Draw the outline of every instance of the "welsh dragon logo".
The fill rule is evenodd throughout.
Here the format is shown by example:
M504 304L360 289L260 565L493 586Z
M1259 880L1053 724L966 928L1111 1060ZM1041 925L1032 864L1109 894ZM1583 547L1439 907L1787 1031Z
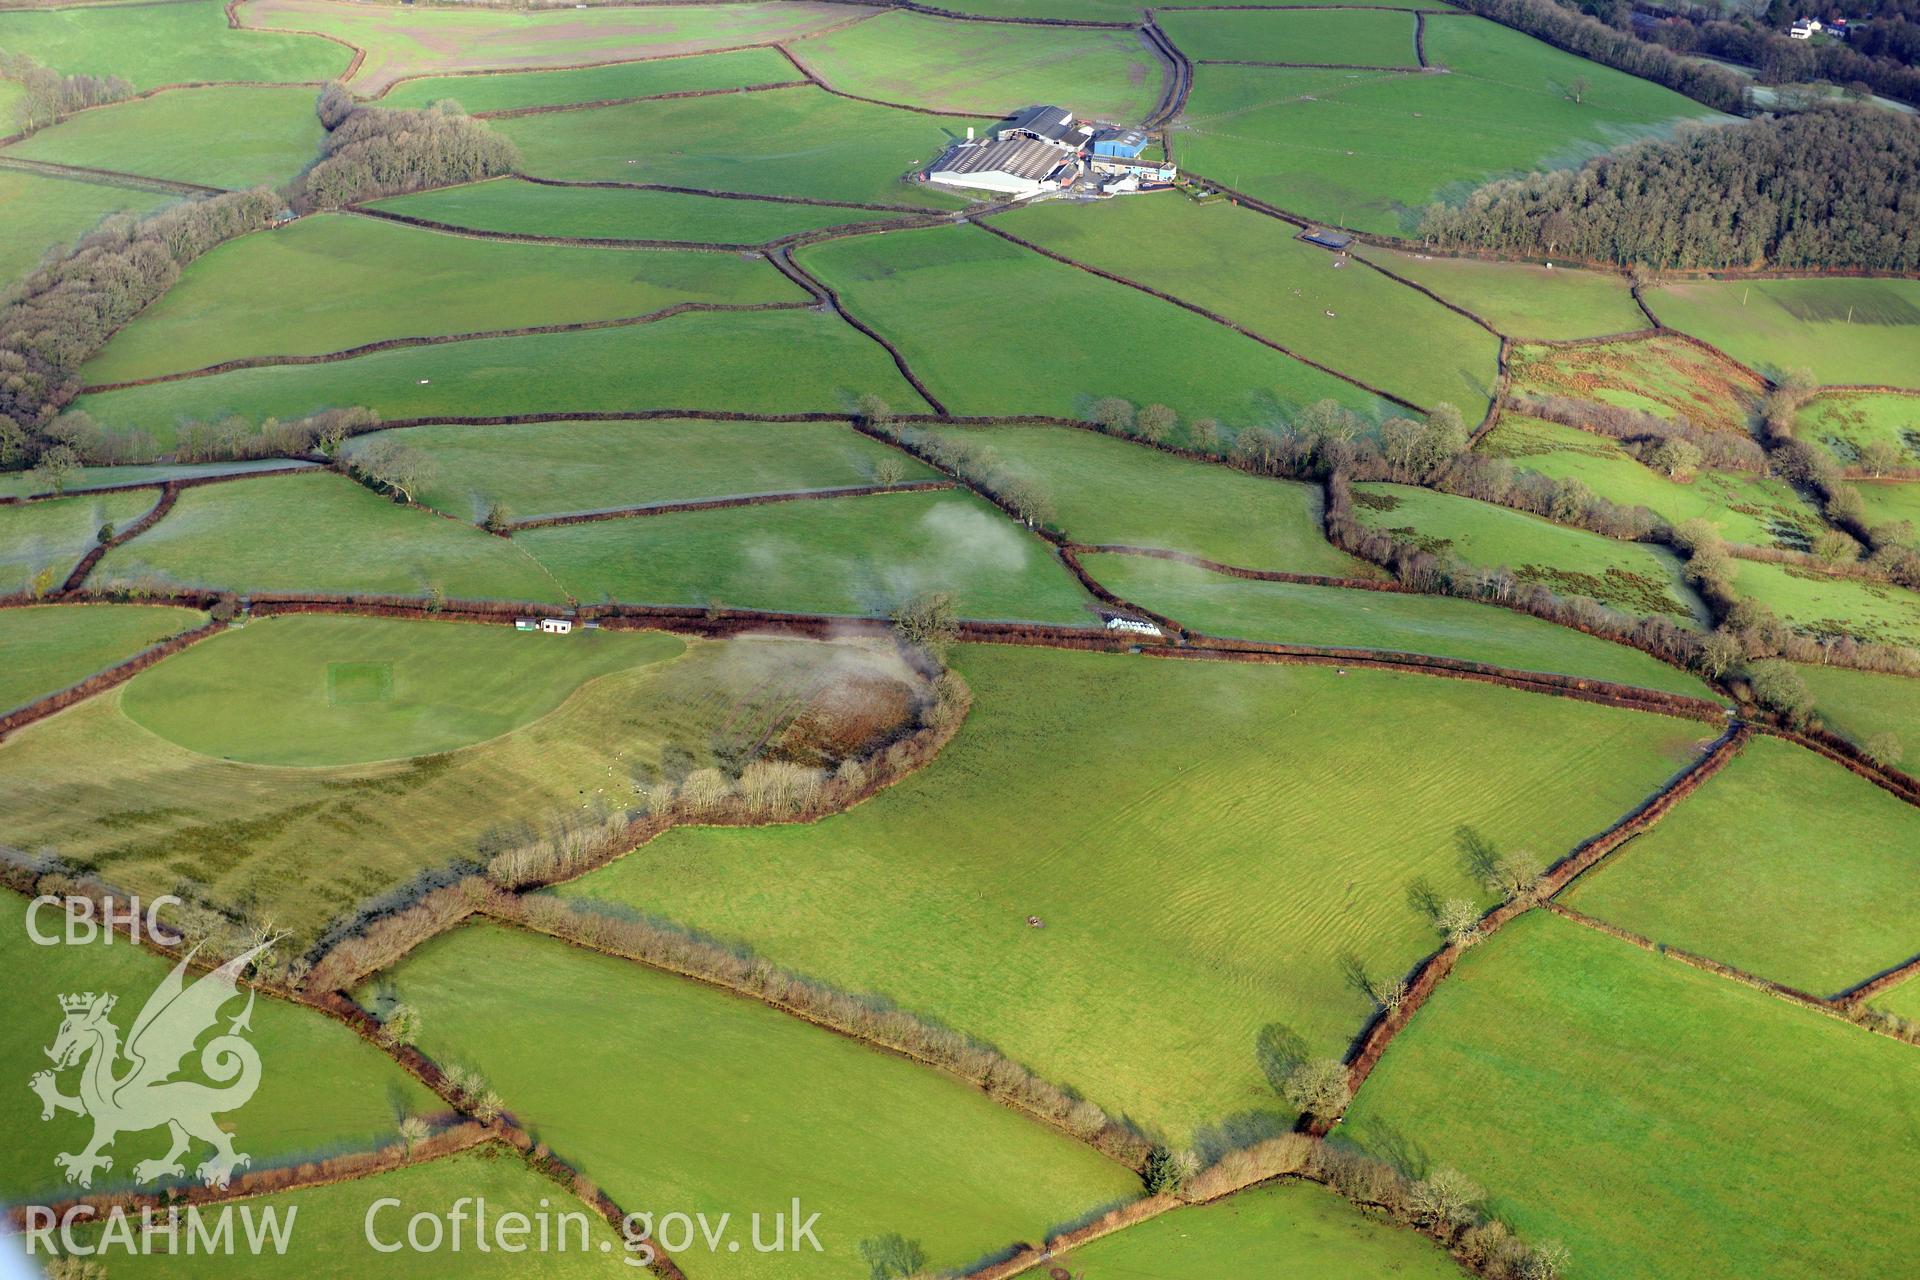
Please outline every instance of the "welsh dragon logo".
M196 1175L211 1187L226 1187L235 1168L250 1165L250 1156L236 1151L231 1136L217 1125L213 1116L242 1107L257 1090L262 1069L257 1051L241 1034L250 1028L254 992L248 990L246 1008L199 1051L199 1072L221 1088L176 1076L204 1032L216 1025L221 1008L237 996L237 976L270 942L233 958L189 988L184 975L192 954L182 959L147 999L123 1043L110 1017L118 997L90 992L59 997L64 1019L52 1045L45 1050L55 1067L34 1074L28 1084L42 1101L42 1121L64 1110L94 1120L93 1136L82 1151L54 1157L68 1181L89 1188L96 1169L112 1170L114 1160L101 1152L120 1134L166 1126L171 1134L166 1155L138 1162L132 1170L137 1184L185 1174L181 1161L195 1140L213 1145L213 1156L197 1166ZM61 1094L56 1075L78 1065L78 1096Z

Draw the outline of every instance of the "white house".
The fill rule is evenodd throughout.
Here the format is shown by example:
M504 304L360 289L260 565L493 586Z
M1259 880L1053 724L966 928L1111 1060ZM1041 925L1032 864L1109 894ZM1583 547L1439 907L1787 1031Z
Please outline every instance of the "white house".
M1790 38L1801 40L1810 39L1811 35L1821 32L1824 28L1823 23L1816 18L1802 17L1791 26L1788 33Z
M554 618L545 618L540 621L540 630L544 633L562 635L570 633L573 627L573 623L570 619Z

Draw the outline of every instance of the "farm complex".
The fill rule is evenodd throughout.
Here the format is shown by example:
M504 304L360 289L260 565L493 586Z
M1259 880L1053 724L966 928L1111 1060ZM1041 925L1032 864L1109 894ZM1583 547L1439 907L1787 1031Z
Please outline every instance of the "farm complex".
M1695 16L1534 0L1120 4L1117 0L6 0L0 4L0 947L13 980L0 1000L0 1278L656 1276L664 1280L1439 1280L1904 1280L1920 1263L1920 294L1920 97L1899 12Z

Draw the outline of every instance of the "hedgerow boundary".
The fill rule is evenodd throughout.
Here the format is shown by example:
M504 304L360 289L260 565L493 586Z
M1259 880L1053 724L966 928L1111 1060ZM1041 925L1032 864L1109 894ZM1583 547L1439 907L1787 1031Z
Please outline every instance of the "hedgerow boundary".
M502 525L496 531L506 535L532 529L565 526L601 521L795 502L948 491L958 488L956 482L941 480L903 482L891 485L879 484L820 489L784 491L720 498L683 500L604 510L535 517Z
M72 685L45 695L0 717L0 742L15 731L123 683L162 660L226 629L224 622L210 621L161 641Z
M116 531L112 537L98 541L84 553L58 589L59 594L64 595L77 590L100 560L110 550L131 540L157 523L171 510L178 498L179 486L172 484L163 484L153 507L123 529Z

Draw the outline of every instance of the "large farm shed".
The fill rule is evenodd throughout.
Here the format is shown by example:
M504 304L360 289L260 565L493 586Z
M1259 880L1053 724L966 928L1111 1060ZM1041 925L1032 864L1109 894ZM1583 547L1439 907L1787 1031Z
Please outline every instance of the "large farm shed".
M933 165L928 174L929 182L1027 196L1059 187L1074 176L1076 168L1073 154L1042 141L1019 137L989 142L955 144Z

